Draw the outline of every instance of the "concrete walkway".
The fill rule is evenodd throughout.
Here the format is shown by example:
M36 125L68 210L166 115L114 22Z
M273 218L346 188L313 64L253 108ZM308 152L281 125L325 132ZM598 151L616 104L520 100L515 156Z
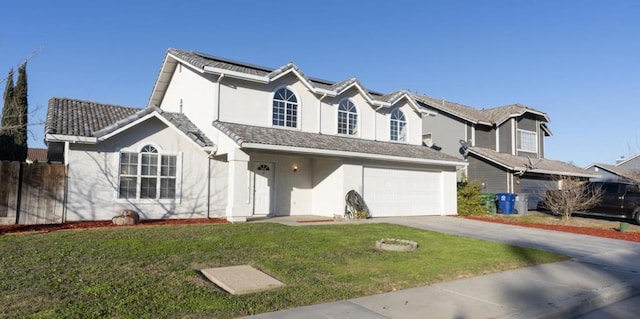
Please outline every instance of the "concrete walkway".
M477 221L451 217L406 217L402 218L379 218L362 221L366 223L390 223L445 233L540 249L568 255L573 259L569 261L524 268L366 297L315 305L256 315L249 318L275 319L280 318L454 318L458 319L483 318L572 318L606 306L615 307L620 304L628 307L628 303L616 303L640 294L640 244L597 237ZM264 220L298 226L319 223L298 223L295 217Z

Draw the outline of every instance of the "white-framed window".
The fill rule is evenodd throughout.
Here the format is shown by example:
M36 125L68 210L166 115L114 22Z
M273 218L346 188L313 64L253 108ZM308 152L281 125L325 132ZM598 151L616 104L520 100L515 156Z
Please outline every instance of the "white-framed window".
M273 101L272 124L275 126L280 126L293 128L297 128L298 108L298 103L297 98L293 92L286 88L281 88L276 91L274 95Z
M537 153L537 136L536 132L517 129L517 150L524 152Z
M157 148L151 145L145 145L139 152L121 151L119 158L119 170L118 199L139 199L172 200L177 198L178 172L178 156L174 154L166 154L159 152Z
M338 123L338 134L355 135L358 133L357 124L358 118L358 114L356 106L349 100L345 99L339 103L338 112L337 125Z
M390 137L391 141L397 141L406 142L407 136L407 123L404 115L402 111L398 108L397 108L391 112L390 121Z

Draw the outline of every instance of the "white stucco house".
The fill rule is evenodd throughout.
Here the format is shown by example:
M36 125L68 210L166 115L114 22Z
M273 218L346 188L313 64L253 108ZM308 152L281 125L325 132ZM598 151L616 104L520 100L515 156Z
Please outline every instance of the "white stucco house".
M405 91L382 94L368 90L355 78L335 83L308 77L291 62L275 70L194 52L168 49L146 108L132 108L65 98L50 99L45 128L50 160L64 162L68 168L68 186L66 220L108 220L123 208L136 209L144 219L222 217L234 222L258 215L317 215L330 217L344 213L344 194L353 189L363 195L373 217L456 214L456 171L468 165L462 160L424 146L422 139L422 116L428 112Z

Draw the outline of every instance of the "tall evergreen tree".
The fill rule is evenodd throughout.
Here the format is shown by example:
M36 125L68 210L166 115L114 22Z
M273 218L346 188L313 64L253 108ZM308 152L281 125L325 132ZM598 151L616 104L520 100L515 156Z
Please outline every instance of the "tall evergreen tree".
M0 123L0 160L13 160L15 157L15 142L12 134L17 123L15 115L14 88L13 76L14 74L13 69L11 69L6 79L6 85L3 97L3 102L2 119Z
M27 143L28 105L28 95L27 93L28 89L26 68L27 64L25 61L18 69L18 76L14 92L14 96L15 106L17 113L18 126L14 135L14 139L16 146L15 160L23 162L27 159Z

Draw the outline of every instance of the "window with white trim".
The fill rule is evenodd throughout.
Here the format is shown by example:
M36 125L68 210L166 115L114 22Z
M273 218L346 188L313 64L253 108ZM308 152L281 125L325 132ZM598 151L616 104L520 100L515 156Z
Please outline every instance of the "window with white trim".
M288 89L282 88L275 92L273 102L272 124L275 126L281 126L295 128L297 127L297 122L298 104L297 99L294 93Z
M177 180L177 155L161 154L154 146L147 145L142 148L140 152L128 152L124 151L120 153L119 168L119 180L118 199L175 199L177 194L176 190Z
M398 109L393 110L391 114L390 121L390 139L393 141L397 141L406 142L407 136L407 123L404 115L402 111Z
M338 134L354 135L357 134L357 125L358 115L357 110L355 106L349 99L341 101L338 108Z
M520 151L533 153L537 153L537 136L536 132L517 129L517 149Z

